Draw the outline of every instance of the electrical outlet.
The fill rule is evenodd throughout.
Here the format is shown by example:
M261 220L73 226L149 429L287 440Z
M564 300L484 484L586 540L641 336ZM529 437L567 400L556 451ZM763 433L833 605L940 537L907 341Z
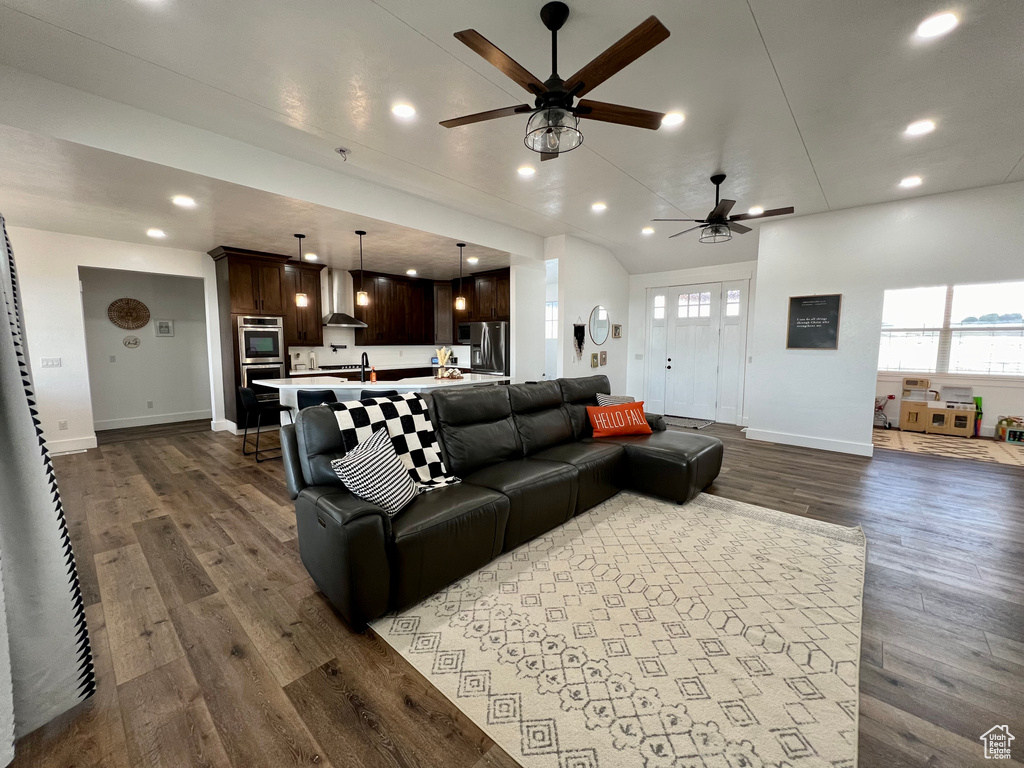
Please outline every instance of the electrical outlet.
M400 349L398 355L399 353L399 357L403 357L404 355L404 351Z
M146 404L147 409L153 409L154 407L154 401L147 401Z
M635 360L643 360L643 353L635 353Z
M109 362L112 363L116 363L116 356L114 355L110 355L109 358Z
M58 420L58 430L68 430L68 422L66 419Z
M41 368L57 368L61 367L61 358L57 357L58 358L41 358Z

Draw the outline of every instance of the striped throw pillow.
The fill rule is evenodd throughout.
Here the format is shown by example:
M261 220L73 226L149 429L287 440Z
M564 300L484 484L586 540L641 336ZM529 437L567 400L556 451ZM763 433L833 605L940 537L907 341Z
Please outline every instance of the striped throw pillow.
M619 396L609 395L601 393L597 393L596 396L598 406L603 407L631 403L635 402L635 398L627 396Z
M416 484L395 451L388 429L384 426L342 457L332 461L331 466L350 492L383 508L389 517L393 517L417 496Z

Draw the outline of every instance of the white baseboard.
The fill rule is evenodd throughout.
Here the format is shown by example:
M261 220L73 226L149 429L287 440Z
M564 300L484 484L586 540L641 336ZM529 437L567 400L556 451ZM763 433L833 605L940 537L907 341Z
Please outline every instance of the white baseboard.
M747 428L746 437L750 439L773 443L797 446L869 457L873 456L873 445L869 443L862 443L777 432Z
M94 428L98 431L173 423L211 418L213 413L209 410L202 411L184 412L152 415L95 421Z
M223 431L230 432L233 434L237 434L236 423L226 420L211 420L210 425L212 431Z
M95 435L92 436L59 440L47 439L46 443L48 451L53 455L62 453L77 452L90 449L97 447L97 440Z

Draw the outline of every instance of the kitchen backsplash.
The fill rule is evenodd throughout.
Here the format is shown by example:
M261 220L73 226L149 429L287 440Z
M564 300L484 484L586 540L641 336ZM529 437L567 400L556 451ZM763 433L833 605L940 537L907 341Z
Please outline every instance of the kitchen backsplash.
M359 364L363 352L367 353L371 366L381 368L391 365L396 366L431 366L431 358L435 356L435 347L424 345L396 346L354 346L354 330L345 328L324 328L324 347L293 347L289 349L290 355L289 366L292 371L297 363L309 367L309 352L315 353L317 365ZM453 353L458 359L458 365L468 367L470 359L470 350L468 346L453 345ZM347 345L347 348L332 352L330 344Z

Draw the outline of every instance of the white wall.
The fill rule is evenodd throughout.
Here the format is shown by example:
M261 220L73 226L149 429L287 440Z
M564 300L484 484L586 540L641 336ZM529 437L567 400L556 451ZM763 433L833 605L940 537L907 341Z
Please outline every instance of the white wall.
M543 378L544 366L545 264L543 260L513 255L511 261L511 340L510 369L513 382L538 381Z
M755 277L757 262L750 261L730 264L683 269L661 272L629 275L629 307L628 320L623 330L623 335L628 341L627 381L626 388L628 394L639 399L644 396L647 362L645 358L647 346L647 293L650 288L657 288L739 280L750 280L749 284L746 338L749 342L753 320L753 308L756 296ZM745 409L740 402L738 423L746 424ZM708 248L717 247L709 244Z
M1014 183L761 224L757 277L757 298L747 378L748 438L870 455L873 401L878 384L877 366L884 290L950 283L972 283L1024 279L1024 183ZM843 293L838 351L787 351L785 345L789 296Z
M95 447L94 419L86 354L86 338L79 278L79 267L95 267L203 278L211 379L219 384L211 389L215 427L223 417L223 399L220 390L220 349L217 314L217 301L212 258L203 253L13 227L8 230L15 255L24 304L27 344L34 376L42 425L51 449L55 452ZM42 357L62 359L60 368L41 368ZM68 430L58 430L58 420L68 420Z
M88 369L95 430L111 429L212 418L204 286L203 279L107 269L81 268L80 273ZM128 331L115 326L106 315L110 302L123 297L139 299L150 309L151 322L140 329ZM171 320L174 324L174 337L156 337L154 329L157 320ZM133 350L124 346L123 339L129 335L139 337L141 344Z
M570 236L563 235L545 239L545 260L558 258L559 339L558 346L561 368L559 375L567 377L578 377L604 373L609 377L613 394L624 394L626 389L626 366L627 344L625 337L618 339L608 338L602 346L595 345L588 332L582 361L575 361L572 338L572 325L578 321L588 326L591 311L597 304L607 308L611 324L625 324L629 313L629 274L608 250ZM607 351L607 366L591 369L591 352Z

